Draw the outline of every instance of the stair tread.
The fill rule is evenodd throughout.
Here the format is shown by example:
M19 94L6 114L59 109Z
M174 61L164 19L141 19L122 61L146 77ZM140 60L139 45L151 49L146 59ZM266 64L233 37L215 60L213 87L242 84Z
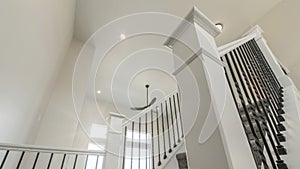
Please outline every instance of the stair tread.
M176 158L178 162L178 165L179 169L188 169L187 158L187 156L185 152L183 153L176 154Z

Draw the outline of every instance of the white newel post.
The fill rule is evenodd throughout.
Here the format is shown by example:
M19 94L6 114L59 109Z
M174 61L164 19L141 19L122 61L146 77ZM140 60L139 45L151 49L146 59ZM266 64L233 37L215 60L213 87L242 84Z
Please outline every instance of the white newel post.
M255 34L255 39L257 43L265 57L269 64L276 76L276 77L280 77L284 75L285 75L281 68L275 55L273 54L268 45L267 42L262 35L263 31L258 25L256 25L246 33L244 34L245 36L253 34Z
M122 126L125 116L122 115L117 113L110 113L110 122L107 135L106 150L106 154L103 165L104 167L104 169L119 169L121 165L121 154L120 154L122 146Z
M187 153L190 168L218 168L227 169L232 168L241 169L239 168L249 169L256 168L247 139L244 133L242 125L232 99L227 83L222 62L214 39L220 32L210 20L195 7L186 17L187 22L182 22L165 44L167 46L172 49L174 56L174 64L175 70L174 74L178 83L181 97L181 109L185 133Z

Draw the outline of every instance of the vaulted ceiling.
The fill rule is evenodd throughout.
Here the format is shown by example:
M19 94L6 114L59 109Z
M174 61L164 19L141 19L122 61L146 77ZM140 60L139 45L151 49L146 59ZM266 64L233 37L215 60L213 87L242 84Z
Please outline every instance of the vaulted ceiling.
M219 44L223 44L232 40L238 37L251 26L256 23L257 20L264 15L282 0L162 0L164 1L158 0L77 0L75 27L75 38L82 41L87 40L97 29L111 21L120 17L134 13L141 12L166 12L183 18L194 5L210 18L213 22L222 22L225 26L222 34L217 39Z
M83 42L88 40L90 36L100 28L106 24L121 17L135 13L148 12L163 12L178 16L183 17L188 13L193 6L195 6L215 23L220 22L224 24L223 32L216 38L218 45L224 44L238 38L247 30L252 26L263 16L277 4L282 0L188 0L166 0L162 1L158 0L122 0L77 0L77 4L75 16L74 38ZM172 65L172 56L166 52L156 51L147 52L140 49L151 48L161 49L166 38L165 37L151 36L147 35L123 40L123 41L107 54L103 62L100 64L95 82L96 86L96 90L101 90L101 94L97 99L119 104L122 108L122 112L130 111L129 107L132 105L143 105L145 101L144 85L149 83L152 87L152 97L161 97L176 88L176 83L172 78L170 71L165 74L167 72L159 71L153 69L144 70L136 73L131 79L129 88L125 87L126 79L120 79L116 82L113 82L116 71L120 68L120 63L124 64L125 57L135 58L137 63L138 58L146 58L142 61L151 62L153 59L164 58L159 61L168 71ZM112 97L113 93L129 93L127 100L123 99L116 100ZM128 71L120 71L121 77L127 76ZM131 104L128 104L128 99Z

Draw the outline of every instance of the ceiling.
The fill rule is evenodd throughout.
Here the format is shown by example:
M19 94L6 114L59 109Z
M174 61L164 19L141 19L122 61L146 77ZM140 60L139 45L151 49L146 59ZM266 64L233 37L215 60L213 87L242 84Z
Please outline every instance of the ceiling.
M194 5L214 22L222 22L224 25L223 33L216 39L219 44L223 44L237 38L252 25L255 24L258 19L264 15L278 3L282 0L162 0L125 0L77 0L75 23L75 38L82 41L86 41L97 29L111 21L120 17L134 13L141 12L163 12L175 15L183 18Z
M141 106L145 104L145 84L150 84L150 97L156 97L160 98L176 89L176 82L172 76L173 66L172 54L165 49L162 45L166 38L154 35L144 35L124 40L110 51L98 68L95 82L96 90L101 90L101 94L96 97L100 100L103 100L114 103L119 112L131 116L130 106ZM147 1L143 0L129 0L125 1L117 0L108 0L104 1L98 0L77 0L74 34L76 39L85 42L95 32L104 25L120 17L134 13L141 12L163 12L172 14L180 17L184 17L194 5L214 22L221 22L225 25L222 34L218 36L216 40L219 45L224 44L238 38L246 30L256 23L256 21L264 15L281 0L196 0L166 0L162 1L156 0ZM134 68L143 63L152 63L160 66L162 69L150 68L143 70L134 70Z
M142 35L127 39L123 41L107 54L99 65L95 79L95 85L96 89L91 91L99 90L102 92L96 96L101 101L114 103L115 109L119 112L121 112L128 117L135 115L138 111L132 111L129 107L140 107L146 105L146 92L145 85L150 84L149 93L149 100L155 97L159 100L177 89L177 83L172 74L174 72L173 63L173 56L170 50L168 50L162 45L166 38L158 35ZM102 103L98 103L101 110Z

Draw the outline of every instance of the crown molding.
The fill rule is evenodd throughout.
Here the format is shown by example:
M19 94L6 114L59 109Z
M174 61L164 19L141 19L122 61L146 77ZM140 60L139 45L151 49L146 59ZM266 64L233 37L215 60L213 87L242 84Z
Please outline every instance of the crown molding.
M255 39L260 39L262 36L263 31L261 27L258 25L256 25L253 27L241 36L245 37L243 36L254 35L255 37Z
M167 40L164 44L166 46L170 48L172 48L173 44L177 41L177 39L181 37L186 30L191 24L195 24L195 23L205 30L207 32L212 36L214 37L218 36L221 32L210 19L206 16L198 9L194 6L190 12L189 12L185 18L179 25L172 34Z

